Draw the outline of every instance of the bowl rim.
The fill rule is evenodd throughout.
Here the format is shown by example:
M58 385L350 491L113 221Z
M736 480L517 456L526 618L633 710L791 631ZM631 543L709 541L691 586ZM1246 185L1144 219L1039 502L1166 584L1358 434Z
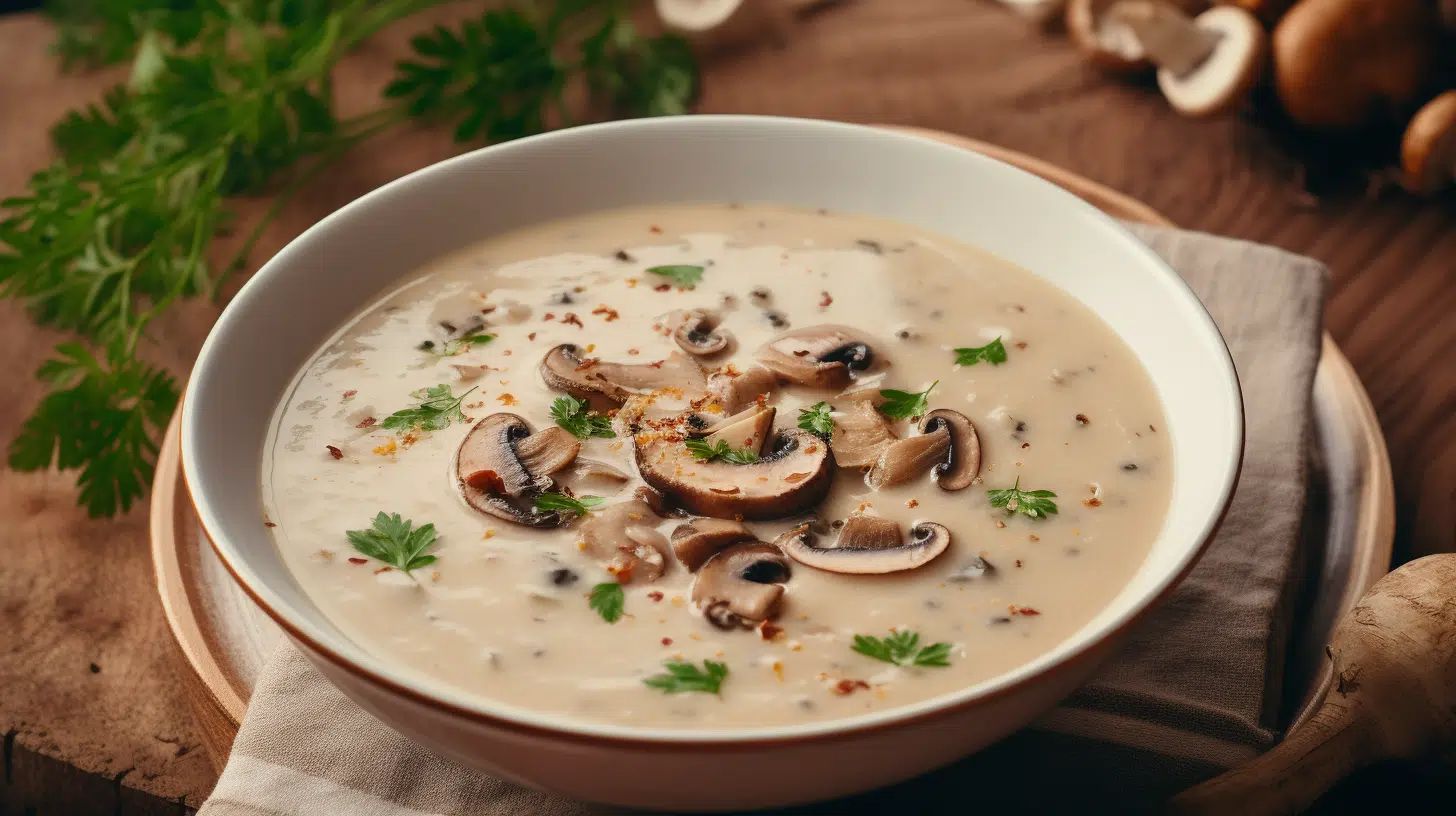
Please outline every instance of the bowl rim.
M1231 399L1232 447L1218 485L1217 510L1204 519L1196 542L1140 597L1097 630L1079 635L1060 655L1030 672L1027 667L1049 658L1046 654L982 682L924 700L865 714L794 725L708 729L649 727L603 723L517 707L425 677L398 672L391 663L349 642L344 649L329 645L336 638L305 619L247 563L247 557L229 546L216 516L194 488L192 437L195 427L192 393L199 378L191 378L179 406L182 480L205 538L241 589L305 651L380 689L439 712L520 735L587 744L678 751L686 749L755 749L767 746L828 740L912 725L1005 697L1053 673L1070 671L1098 655L1099 647L1114 643L1164 600L1194 568L1227 517L1242 470L1246 429L1241 386L1225 339L1189 285L1157 254L1106 213L1054 183L990 156L904 132L863 125L805 118L732 114L706 114L613 121L564 129L477 149L425 166L360 196L318 221L276 253L240 289L229 304L242 301L285 266L298 245L366 207L379 205L405 188L486 159L545 142L590 139L601 133L628 133L641 129L717 126L816 129L828 139L836 136L867 137L914 143L918 149L951 152L1012 175L1088 217L1174 285L1170 288L1193 306L1199 323L1189 329L1212 336L1220 365L1204 375L1220 375ZM217 339L216 326L224 323L221 316L197 355L198 368Z

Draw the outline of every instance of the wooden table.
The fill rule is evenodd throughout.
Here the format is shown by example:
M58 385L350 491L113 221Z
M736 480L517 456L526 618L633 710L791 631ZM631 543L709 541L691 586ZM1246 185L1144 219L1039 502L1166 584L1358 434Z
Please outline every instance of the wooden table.
M1182 225L1275 245L1319 258L1334 272L1326 324L1360 373L1380 416L1394 465L1398 506L1397 557L1456 548L1456 273L1456 198L1422 202L1390 190L1376 199L1355 193L1315 203L1300 192L1294 164L1276 150L1267 135L1246 121L1194 122L1172 115L1154 89L1109 79L1088 67L1064 39L1041 35L992 4L967 0L862 0L806 23L791 46L709 61L700 111L769 113L916 125L961 133L1046 159L1142 199ZM116 521L90 521L74 507L74 489L63 475L4 473L0 485L0 549L8 562L0 574L0 607L7 623L0 638L0 724L5 734L5 786L0 791L0 814L180 813L203 800L214 779L175 678L167 633L152 588L143 507ZM24 15L0 20L0 195L13 194L50 156L45 127L68 109L93 98L118 75L62 77L46 53L51 31L40 18ZM361 193L453 151L442 134L402 133L365 148L308 190L263 242L254 260L262 260L310 223ZM29 377L58 336L32 328L15 304L0 304L0 356L11 389L0 403L0 438L11 439L39 393ZM358 111L372 104L407 31L392 31L340 70L341 106ZM1413 768L1396 768L1358 776L1326 800L1326 810L1340 813L1392 792L1456 793ZM196 303L158 328L155 357L183 375L217 308Z

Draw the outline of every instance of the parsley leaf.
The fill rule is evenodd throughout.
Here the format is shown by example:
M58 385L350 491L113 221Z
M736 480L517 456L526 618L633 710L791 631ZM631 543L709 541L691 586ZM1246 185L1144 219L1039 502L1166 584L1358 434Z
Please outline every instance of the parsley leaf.
M730 674L726 664L706 659L702 670L695 665L684 661L670 660L663 663L668 672L643 679L644 684L670 694L688 692L699 692L719 694L722 682Z
M591 591L589 601L590 608L597 613L609 624L617 622L623 614L625 602L625 595L621 585L614 581L596 584Z
M410 392L410 396L420 401L417 406L397 411L384 419L379 426L387 430L402 431L420 430L425 431L438 431L450 426L453 421L467 421L461 410L462 400L475 390L474 386L457 397L452 395L452 389L447 383L438 385Z
M715 458L720 458L725 461L734 464L751 464L758 461L759 457L757 453L748 448L734 449L724 440L719 440L714 444L709 443L705 438L687 439L685 445L695 458L701 461L710 461Z
M1007 354L1000 337L998 337L984 346L952 349L956 356L955 364L962 366L972 366L982 361L987 362L992 365L998 365L1006 362Z
M987 495L992 507L1003 508L1009 513L1020 513L1034 519L1041 518L1058 513L1058 508L1051 499L1057 497L1054 492L1046 490L1024 491L1019 488L1019 476L1012 489L988 490Z
M919 647L920 637L916 632L898 631L885 638L862 635L854 635L852 650L868 657L901 666L948 667L951 644L940 642L924 647Z
M347 538L354 548L364 555L378 560L407 573L435 562L436 556L423 553L436 542L437 533L433 524L428 524L412 529L413 522L402 518L398 513L388 515L381 511L374 519L371 529L346 531Z
M578 516L585 515L590 508L600 505L606 500L602 497L590 496L575 497L555 492L544 492L535 499L534 505L537 510L543 512L551 512L566 511L574 513Z
M938 380L923 392L914 393L891 389L882 390L878 393L887 400L877 408L885 416L895 419L904 419L924 416L928 411L928 397L930 393L938 384Z
M420 349L440 357L447 357L456 356L470 350L477 344L483 345L495 339L495 335L486 333L481 330L477 330L447 341L442 345L439 351L434 350L434 344L422 345Z
M552 417L558 425L580 439L588 439L593 437L616 438L609 417L587 413L587 402L568 396L557 397L553 402L550 411Z
M704 267L697 265L664 265L646 268L646 272L658 275L667 278L679 287L687 289L693 288L702 279Z
M800 429L807 430L822 436L830 434L833 430L835 423L830 414L832 407L826 402L821 401L805 409L800 410L797 424Z

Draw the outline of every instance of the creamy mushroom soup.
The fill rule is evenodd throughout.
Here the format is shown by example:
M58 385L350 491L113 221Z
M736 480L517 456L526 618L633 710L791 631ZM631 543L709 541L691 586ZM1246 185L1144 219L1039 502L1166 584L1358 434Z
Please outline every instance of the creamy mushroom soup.
M1059 289L996 257L918 229L860 216L777 207L720 205L621 210L565 220L490 239L414 273L349 320L306 365L281 403L263 461L267 523L304 592L350 637L392 663L509 705L596 721L652 726L723 727L800 723L882 710L954 691L1001 674L1048 651L1088 621L1130 580L1160 529L1169 499L1172 461L1158 398L1141 364L1101 319Z

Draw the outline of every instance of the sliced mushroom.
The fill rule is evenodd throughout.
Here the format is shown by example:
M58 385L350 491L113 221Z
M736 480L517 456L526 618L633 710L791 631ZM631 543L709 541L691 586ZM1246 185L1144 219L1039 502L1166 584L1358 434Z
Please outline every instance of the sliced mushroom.
M705 562L727 546L755 538L739 521L707 518L699 518L683 524L674 529L670 537L672 549L677 558L689 571L696 572Z
M669 543L664 535L651 526L659 520L647 503L637 499L628 501L612 504L593 514L581 525L581 534L585 552L598 560L622 583L628 583L640 574L649 582L661 575L671 551Z
M974 426L968 418L959 412L948 409L937 409L929 413L920 423L921 434L930 433L943 424L948 428L952 441L949 459L937 465L932 472L932 478L942 490L957 491L970 486L978 475L981 462L981 452L978 435Z
M645 394L666 388L677 388L687 395L699 395L706 387L706 380L699 366L689 358L674 351L664 360L650 363L633 364L602 362L592 358L582 358L573 344L562 344L551 349L543 359L540 369L542 378L550 388L566 392L583 399L599 395L619 404L634 394Z
M989 578L996 572L993 564L982 556L977 556L970 561L964 564L947 576L946 580L955 583L964 583Z
M876 407L884 403L886 399L881 393L888 372L882 371L876 374L855 379L852 383L834 398L834 402L867 402Z
M715 445L721 441L736 449L749 449L756 455L761 455L764 445L772 430L776 409L772 407L762 407L755 404L747 410L723 419L706 429L708 444Z
M836 418L830 441L837 464L841 467L861 467L874 464L889 445L896 439L887 419L868 401L855 402L842 416Z
M718 326L719 318L703 310L689 310L675 330L673 336L676 343L683 351L695 356L709 356L720 353L728 349L732 338L728 331Z
M757 360L780 377L794 383L819 388L843 388L849 383L852 371L864 370L873 362L872 347L852 327L824 324L782 333L764 344L756 353Z
M979 472L980 460L979 440L973 425L963 414L947 409L937 409L921 420L919 435L895 441L886 445L866 478L868 484L875 488L905 483L928 471L941 489L953 491L968 487Z
M831 485L835 459L824 441L805 431L794 429L781 432L772 444L771 453L750 464L735 464L722 460L698 461L686 447L682 438L672 435L657 435L637 445L636 458L643 479L679 506L694 514L719 518L776 519L802 512L822 500Z
M1152 62L1158 66L1157 82L1169 102L1177 111L1190 116L1213 116L1227 111L1244 100L1261 74L1267 51L1267 37L1261 24L1250 12L1236 6L1219 5L1192 18L1164 0L1119 0L1109 11L1108 18L1131 30Z
M777 546L756 541L734 545L716 554L703 564L693 584L691 598L710 622L723 629L739 627L750 628L758 622L769 619L776 614L785 590L782 584L789 579L791 572L789 561Z
M880 574L914 569L927 563L945 551L951 540L950 530L936 522L919 522L911 527L909 540L903 542L898 524L892 520L856 514L847 518L831 548L816 546L816 536L805 526L795 527L782 535L774 542L796 561L822 570L851 574Z
M726 413L735 414L757 402L760 396L771 394L777 387L777 378L773 371L758 365L752 365L741 371L729 366L723 371L716 372L708 378L708 391Z
M580 441L568 431L558 426L552 426L541 430L516 443L515 448L516 455L529 472L538 476L546 476L556 473L571 464L576 459L581 447Z
M460 496L473 509L503 520L535 527L559 527L569 522L572 516L558 512L541 512L534 507L534 498L553 486L549 474L532 472L523 461L517 447L532 436L529 426L521 417L508 413L497 413L483 418L471 428L452 457L451 468Z

